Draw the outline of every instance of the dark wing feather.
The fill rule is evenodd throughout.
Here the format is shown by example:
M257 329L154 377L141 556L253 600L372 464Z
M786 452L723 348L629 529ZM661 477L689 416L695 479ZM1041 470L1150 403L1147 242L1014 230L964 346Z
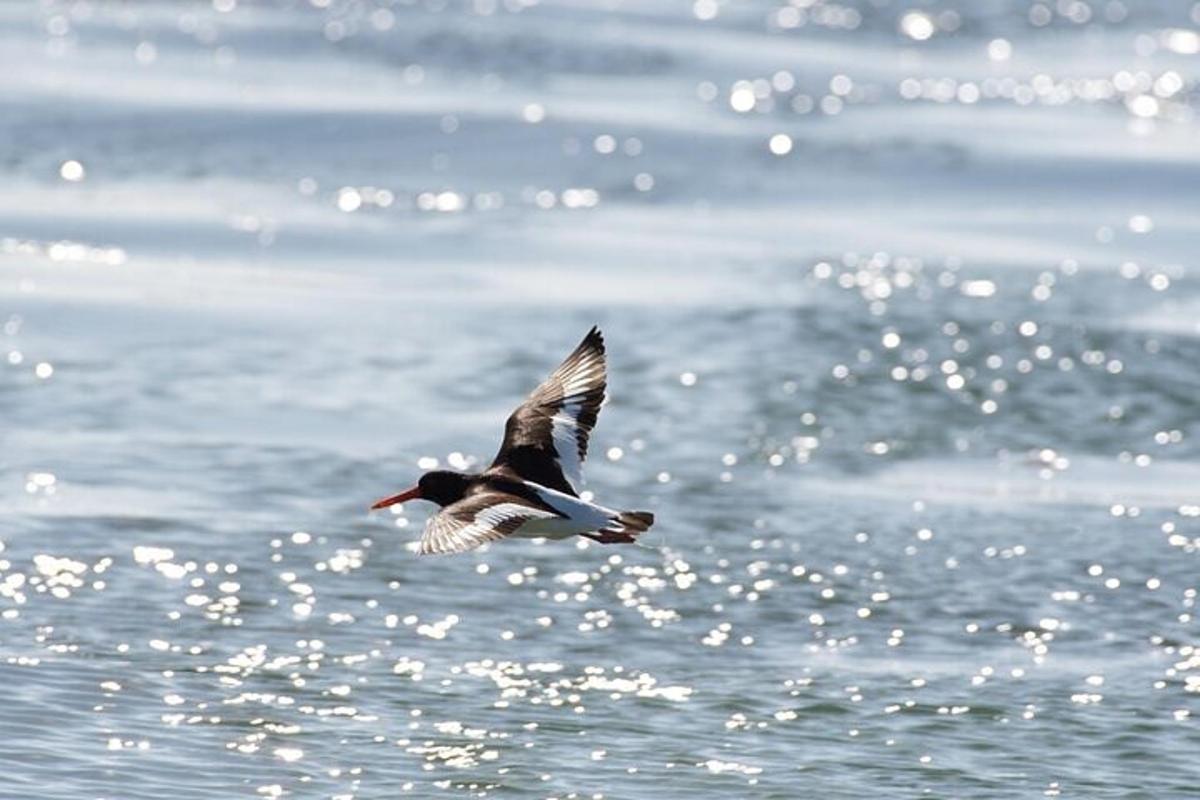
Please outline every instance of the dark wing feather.
M459 553L464 552L510 535L530 520L551 518L558 516L551 511L531 506L522 498L498 492L485 492L467 497L442 509L428 521L420 543L420 555Z
M589 436L605 398L606 386L606 364L603 338L598 328L593 327L580 344L508 419L503 442L492 467L509 469L524 479L574 495L581 478L582 465L587 455Z

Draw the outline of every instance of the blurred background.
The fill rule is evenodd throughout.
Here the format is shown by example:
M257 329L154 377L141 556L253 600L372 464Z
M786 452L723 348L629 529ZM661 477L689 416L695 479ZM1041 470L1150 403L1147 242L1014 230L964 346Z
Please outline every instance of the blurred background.
M1183 797L1195 791L1200 656L1194 618L1200 538L1200 292L1194 266L1200 235L1200 5L1183 0L694 0L333 0L118 2L40 0L0 4L0 723L0 796L45 798L414 797L627 798L649 797ZM419 504L369 516L365 506L435 466L476 469L491 460L507 414L595 324L609 341L611 401L593 438L588 487L608 506L654 509L659 521L638 548L508 542L463 557L418 559L411 551L430 509Z

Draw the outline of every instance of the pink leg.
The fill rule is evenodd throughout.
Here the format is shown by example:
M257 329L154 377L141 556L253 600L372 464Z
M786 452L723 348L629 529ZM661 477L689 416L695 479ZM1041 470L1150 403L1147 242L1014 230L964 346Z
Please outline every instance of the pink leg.
M604 544L631 543L635 541L635 537L627 533L611 532L598 532L594 533L585 533L581 535L599 543Z

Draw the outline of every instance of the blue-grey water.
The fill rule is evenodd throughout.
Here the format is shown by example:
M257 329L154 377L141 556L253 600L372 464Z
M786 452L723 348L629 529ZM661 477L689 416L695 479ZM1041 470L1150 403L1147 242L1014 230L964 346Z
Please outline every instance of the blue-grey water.
M1184 798L1200 792L1200 639L1195 618L1200 569L1200 6L1184 0L791 1L339 0L136 2L33 0L0 6L0 798L867 798ZM413 554L428 507L368 515L368 502L408 485L425 467L486 464L507 414L595 322L607 333L612 397L593 438L587 488L609 506L653 509L659 521L638 548L511 541L453 559Z

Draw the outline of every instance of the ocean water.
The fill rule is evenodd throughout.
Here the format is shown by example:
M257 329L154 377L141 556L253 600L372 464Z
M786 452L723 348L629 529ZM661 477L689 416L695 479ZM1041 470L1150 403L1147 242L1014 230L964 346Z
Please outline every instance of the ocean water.
M1200 549L1200 5L1186 1L534 1L40 2L0 4L0 798L998 798L1185 798L1200 792L1200 639L1195 621ZM508 413L595 323L608 338L611 398L593 438L587 488L609 506L653 509L659 521L636 548L513 541L449 559L414 555L428 506L371 514L365 508L434 465L486 465Z

